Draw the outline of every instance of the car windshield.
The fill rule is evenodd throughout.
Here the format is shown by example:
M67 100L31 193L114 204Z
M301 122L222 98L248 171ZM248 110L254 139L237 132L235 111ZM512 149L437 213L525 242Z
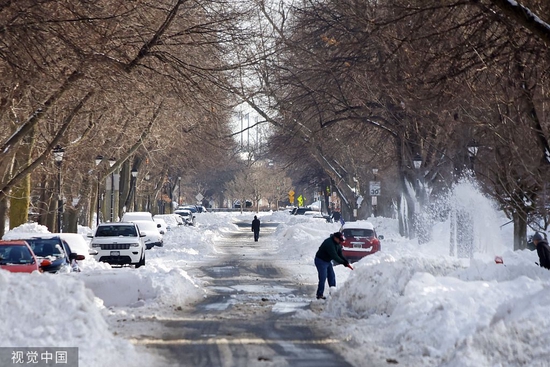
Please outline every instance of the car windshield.
M64 253L61 246L60 239L56 238L47 239L37 238L27 239L25 240L31 247L36 256L43 257L63 257Z
M181 216L190 216L191 214L191 212L186 210L184 211L178 211L175 213Z
M98 237L116 237L120 236L127 237L137 237L137 232L134 225L102 225L97 228L95 236Z
M354 238L363 237L371 237L374 235L374 231L370 229L346 229L343 231L344 237L356 237Z
M0 265L17 264L29 264L34 263L34 259L28 247L20 245L8 245L6 246L0 246Z

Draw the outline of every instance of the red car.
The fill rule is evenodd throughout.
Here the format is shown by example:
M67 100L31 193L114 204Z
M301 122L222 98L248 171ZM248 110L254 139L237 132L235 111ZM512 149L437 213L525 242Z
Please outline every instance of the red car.
M12 272L16 272L31 273L35 271L42 272L42 267L52 265L49 260L45 259L40 262L39 261L29 245L25 241L19 240L6 240L4 241L0 241L0 268Z
M383 239L383 235L378 237L372 223L363 221L364 222L348 222L343 225L340 230L346 239L342 243L342 254L351 262L355 262L368 255L370 255L380 251L381 247L380 240Z

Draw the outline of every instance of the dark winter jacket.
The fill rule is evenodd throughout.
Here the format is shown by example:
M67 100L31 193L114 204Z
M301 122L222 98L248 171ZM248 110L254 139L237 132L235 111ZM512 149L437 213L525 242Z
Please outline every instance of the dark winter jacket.
M252 226L251 228L253 232L259 232L260 230L260 220L256 218L252 221Z
M324 261L329 262L333 260L338 263L346 265L350 262L342 255L342 248L333 238L332 234L330 237L323 241L317 252L315 256L320 259Z
M536 246L538 257L539 255L539 265L547 269L550 269L550 247L547 241L545 240L540 240Z

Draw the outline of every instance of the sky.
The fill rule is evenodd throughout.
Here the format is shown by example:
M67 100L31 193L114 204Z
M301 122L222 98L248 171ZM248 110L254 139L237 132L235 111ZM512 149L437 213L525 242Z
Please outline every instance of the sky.
M335 338L345 341L338 346L347 361L356 366L363 366L365 360L396 361L403 366L548 366L550 362L550 320L548 316L550 271L537 266L538 256L530 250L513 251L513 229L507 218L486 198L468 184L455 189L453 201L470 208L475 220L475 254L472 260L449 256L449 222L434 225L432 242L419 245L417 240L400 237L396 219L378 217L369 219L383 238L381 251L354 264L354 270L336 266L337 286L323 301L314 299L317 276L313 258L321 242L331 233L339 229L339 224L305 216L292 216L287 212L257 213L262 223L273 222L281 223L271 236L261 236L260 241L270 241L276 252L277 260L294 262L295 280L311 286L312 293L298 297L282 294L276 297L274 306L295 303L297 311L292 317L308 320L311 324L331 328ZM0 347L79 347L80 367L121 366L131 359L136 367L157 365L154 357L122 337L117 331L121 320L130 320L146 315L169 316L175 305L189 305L207 296L205 284L185 271L190 266L209 261L218 254L215 241L239 230L233 221L251 221L254 213L197 213L197 226L176 228L165 236L165 246L148 251L146 266L139 268L113 268L89 258L81 262L82 272L69 274L14 274L0 269ZM8 232L5 237L15 238L18 232L44 232L46 228L33 224L28 224ZM495 264L494 256L502 256L504 264ZM83 235L91 229L79 228ZM299 309L304 303L311 306L306 309Z

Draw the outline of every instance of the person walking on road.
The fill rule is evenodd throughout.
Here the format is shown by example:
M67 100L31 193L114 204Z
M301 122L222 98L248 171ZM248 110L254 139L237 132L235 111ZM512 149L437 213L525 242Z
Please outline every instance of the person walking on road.
M254 241L257 242L259 238L260 226L260 220L256 217L258 216L254 216L254 218L252 222L252 226L251 229L253 233L254 231Z
M332 213L331 218L334 223L336 223L340 222L341 217L341 213L340 213L339 209L335 209Z
M314 262L317 269L319 282L316 294L316 299L327 299L324 295L325 283L328 280L329 287L336 287L336 279L332 263L334 261L347 267L353 270L353 268L347 259L343 256L341 243L344 239L342 232L336 232L331 234L329 238L325 239L319 248L315 256Z
M543 267L550 270L550 247L547 241L543 237L541 233L537 232L533 235L532 240L536 247L537 253L539 257L539 266Z

